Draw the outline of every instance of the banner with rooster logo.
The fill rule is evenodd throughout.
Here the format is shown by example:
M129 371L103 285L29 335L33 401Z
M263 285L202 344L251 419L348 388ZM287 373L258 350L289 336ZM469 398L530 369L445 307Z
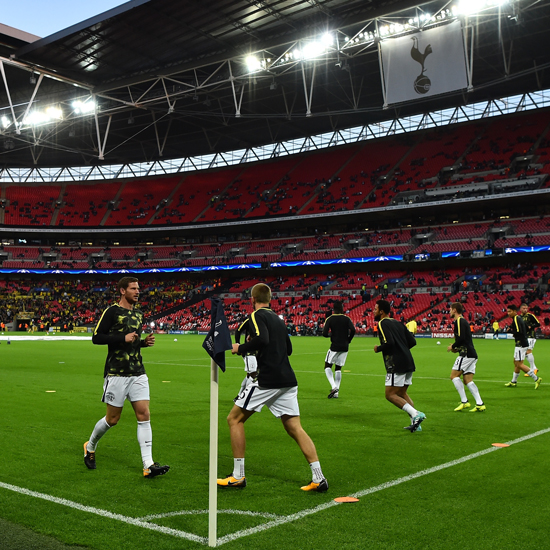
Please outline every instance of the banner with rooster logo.
M382 67L382 76L385 89L385 103L389 105L437 95L468 87L468 80L463 35L460 22L456 21L450 24L398 38L386 38L381 43Z

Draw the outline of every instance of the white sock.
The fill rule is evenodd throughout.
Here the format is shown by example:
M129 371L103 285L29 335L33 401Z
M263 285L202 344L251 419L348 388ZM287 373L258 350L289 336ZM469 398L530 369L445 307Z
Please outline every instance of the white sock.
M342 372L341 370L337 370L335 373L335 386L338 390L340 387L342 376Z
M95 452L97 444L101 438L111 427L107 422L105 416L96 423L88 443L87 448L89 452Z
M530 365L530 369L533 370L537 369L536 368L534 357L532 353L530 353L526 355L526 357Z
M320 483L324 478L320 465L320 461L318 461L310 463L310 465L312 473L312 481L315 483Z
M332 368L330 367L326 368L325 369L326 376L330 384L332 389L336 388L335 387L335 381L333 375Z
M519 373L514 372L513 375L512 382L517 382L517 381L519 377Z
M150 421L142 421L144 422L137 421L137 436L138 442L140 446L143 465L144 469L149 468L154 462L152 458L152 431Z
M461 378L457 377L452 379L452 381L459 394L462 403L464 403L468 401L465 391L463 382Z
M235 479L240 479L245 476L245 458L234 458L234 467L232 475Z
M472 381L467 384L467 387L473 396L475 400L477 406L479 406L483 405L483 402L480 396L479 390L478 389L476 385L473 381Z
M536 381L538 378L538 377L535 373L533 369L531 368L528 372L527 374L534 380Z
M418 413L418 411L412 406L408 403L406 403L401 409L408 413L411 418L411 421Z

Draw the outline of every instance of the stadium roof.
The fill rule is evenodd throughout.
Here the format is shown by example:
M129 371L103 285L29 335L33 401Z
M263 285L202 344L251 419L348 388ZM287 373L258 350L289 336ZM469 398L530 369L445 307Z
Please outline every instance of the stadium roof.
M420 3L407 0L223 0L175 2L171 0L134 0L45 38L34 40L23 33L11 33L0 27L0 56L3 83L0 87L0 167L75 166L141 162L246 148L468 103L550 88L550 1L523 0L489 9L466 21L475 34L472 90L383 109L383 97L376 40L359 40L355 47L345 47L347 39L371 32L382 25L405 22L416 17L418 28L429 23L425 15L443 14L453 2L435 1ZM331 31L340 46L311 62L284 57L290 50ZM34 110L53 106L62 111L62 120L42 125L10 124L13 119L21 121ZM246 57L254 53L265 64L252 70L247 66ZM97 112L84 112L94 98L98 105ZM445 24L442 20L429 19L430 24ZM75 112L75 101L81 102Z

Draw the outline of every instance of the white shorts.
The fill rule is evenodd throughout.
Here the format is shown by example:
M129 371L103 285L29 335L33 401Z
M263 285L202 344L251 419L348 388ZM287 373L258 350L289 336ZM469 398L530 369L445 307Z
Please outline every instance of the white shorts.
M536 342L536 338L528 338L528 348L529 350L533 350L535 346Z
M392 387L399 387L410 386L412 383L413 372L406 373L386 373L385 386Z
M344 366L347 358L348 352L338 351L332 351L329 349L325 358L325 362L331 365L335 364L336 365L342 367Z
M237 406L248 411L260 412L265 404L277 419L284 415L295 416L300 415L297 397L298 390L297 386L292 387L272 389L259 387L257 379L244 389L234 401Z
M452 368L454 370L462 371L463 374L475 374L477 359L473 358L461 357L459 355L456 359Z
M521 361L525 360L526 354L528 348L522 347L515 347L514 350L514 361Z
M127 377L109 376L105 377L103 388L103 395L101 401L112 406L122 408L126 398L131 402L141 401L144 400L149 401L150 399L148 378L146 374L142 374L144 375Z
M250 373L256 372L257 370L257 357L254 355L247 355L243 356L245 368L245 372Z

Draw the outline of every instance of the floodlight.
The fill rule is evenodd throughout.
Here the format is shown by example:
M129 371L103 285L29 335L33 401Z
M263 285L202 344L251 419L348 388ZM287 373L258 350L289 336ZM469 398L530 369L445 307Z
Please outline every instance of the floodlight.
M254 72L262 69L261 61L255 56L251 55L247 56L245 60L247 67L250 72Z
M33 111L28 113L24 120L24 123L30 125L36 125L48 123L56 120L60 120L64 117L61 109L57 107L49 107L44 111Z
M315 41L316 42L311 42L304 45L302 50L302 54L304 59L312 59L318 57L326 52L326 47L322 43Z
M457 6L457 14L466 15L470 15L482 9L483 3L476 0L461 0Z
M6 129L11 125L11 122L7 116L3 115L0 120L3 128Z
M63 114L61 109L57 107L49 106L51 107L46 108L46 115L49 119L50 120L60 120L63 118Z
M498 7L507 4L509 0L460 0L458 5L452 7L453 14L458 15L470 15L481 12L484 9L492 7Z
M72 104L73 109L76 114L87 114L91 113L95 111L96 103L93 101L87 101L75 100Z
M324 44L328 45L332 45L334 42L334 36L330 33L328 32L323 35L321 40Z

